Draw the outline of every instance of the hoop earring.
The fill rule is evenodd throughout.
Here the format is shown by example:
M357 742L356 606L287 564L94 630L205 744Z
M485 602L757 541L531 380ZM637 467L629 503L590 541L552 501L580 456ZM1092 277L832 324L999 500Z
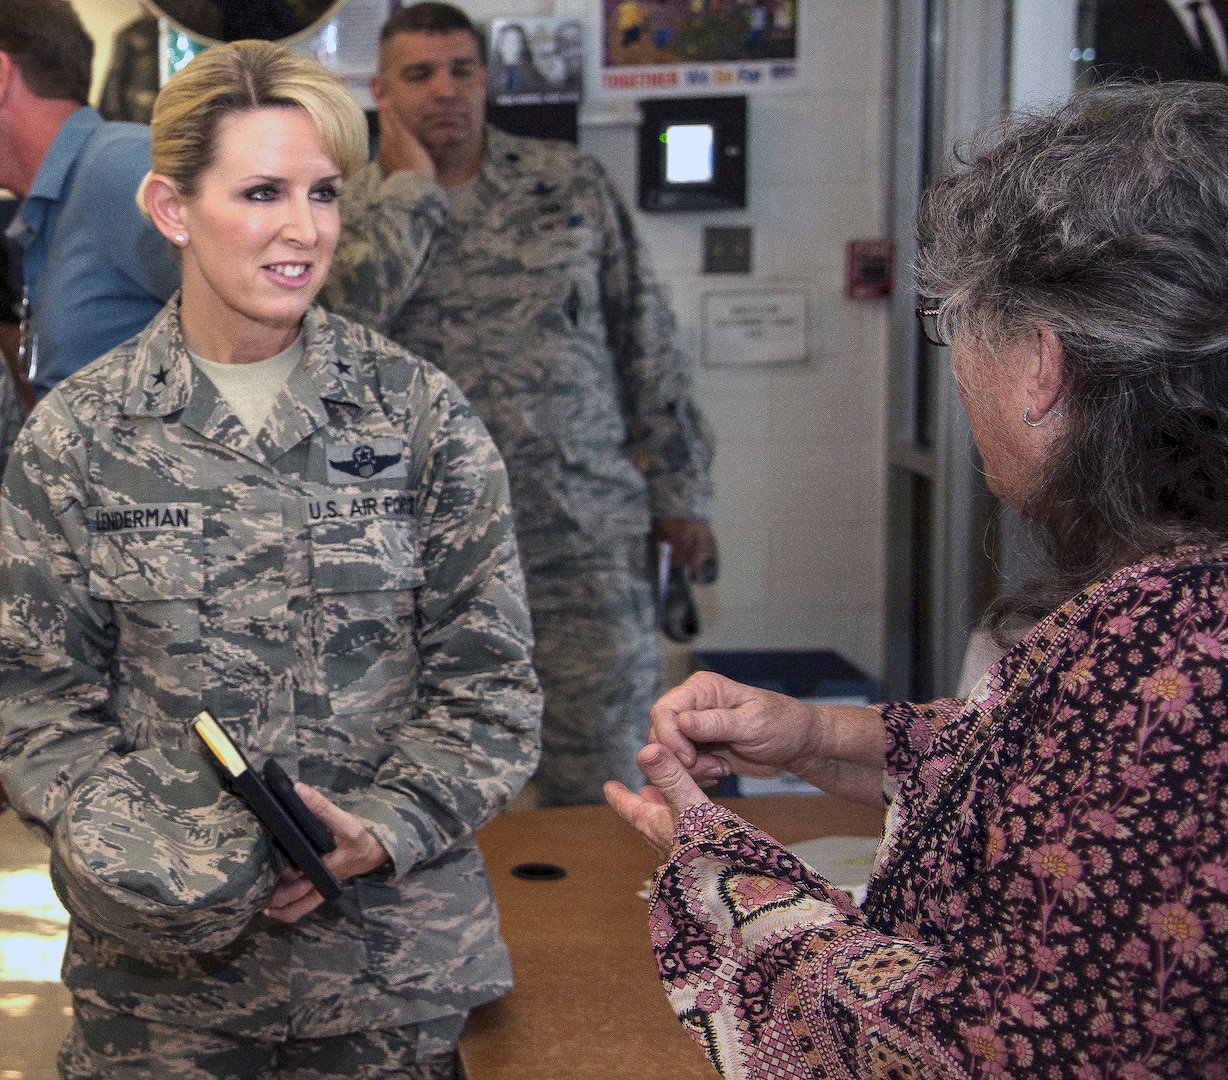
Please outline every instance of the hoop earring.
M1030 407L1025 407L1022 418L1026 425L1033 428L1037 428L1044 425L1049 420L1049 414L1047 413L1039 420L1032 420L1030 416Z

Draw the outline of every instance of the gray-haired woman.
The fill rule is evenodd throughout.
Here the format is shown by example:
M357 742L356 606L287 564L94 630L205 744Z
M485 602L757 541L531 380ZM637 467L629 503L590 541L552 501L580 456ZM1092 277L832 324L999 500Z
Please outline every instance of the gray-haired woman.
M1052 581L1006 609L1036 611L1038 620L964 699L855 708L815 707L702 672L658 701L640 765L656 787L641 797L611 783L606 796L666 859L652 894L653 941L671 1004L726 1077L803 1075L838 1078L1031 1076L1080 1078L1225 1077L1228 1050L1228 88L1214 84L1118 85L1079 94L1054 115L1013 119L927 194L920 216L920 284L928 333L952 348L952 362L990 485L1046 534L1058 569ZM767 776L786 768L833 792L881 805L884 773L898 785L866 901L859 909L769 838L705 798L694 782L736 772Z

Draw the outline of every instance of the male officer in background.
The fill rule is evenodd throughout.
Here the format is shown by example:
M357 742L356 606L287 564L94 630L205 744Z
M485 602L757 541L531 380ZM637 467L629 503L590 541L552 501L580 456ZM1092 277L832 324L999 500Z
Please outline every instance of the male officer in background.
M142 329L178 287L181 269L171 247L137 208L134 199L138 185L150 166L150 129L136 124L107 123L87 104L94 45L68 0L0 0L0 186L25 197L7 234L23 249L22 263L31 316L27 360L35 396Z
M656 634L649 538L671 544L674 563L696 572L715 565L715 542L709 526L711 436L693 400L688 364L675 345L674 323L612 184L594 158L565 143L513 137L484 124L487 81L484 41L465 14L449 4L425 2L395 11L381 32L379 73L371 82L380 117L379 159L347 184L341 196L342 238L322 300L341 312L368 323L453 376L483 420L509 466L515 519L537 641L535 661L546 696L539 792L545 805L602 801L602 782L614 777L637 789L644 781L634 763L661 680L661 658Z
M110 64L101 90L98 111L105 119L149 124L160 83L159 40L160 32L158 19L147 7L140 16L120 29L113 38Z

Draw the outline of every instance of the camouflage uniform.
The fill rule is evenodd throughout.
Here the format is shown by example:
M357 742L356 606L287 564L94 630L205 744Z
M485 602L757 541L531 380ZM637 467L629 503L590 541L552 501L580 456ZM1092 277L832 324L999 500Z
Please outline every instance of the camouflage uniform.
M75 786L115 754L149 746L195 746L188 722L202 707L210 709L258 769L268 755L362 820L390 853L393 867L347 882L342 896L291 927L259 914L233 946L204 956L143 952L73 919L63 975L82 1008L129 1014L145 1022L279 1043L424 1024L423 1054L446 1051L468 1008L498 996L510 986L509 963L473 830L498 812L530 775L538 754L540 696L530 662L531 634L510 519L505 473L491 439L449 379L367 330L313 307L305 318L305 355L253 438L186 355L174 299L143 333L50 391L17 441L0 504L0 732L0 777L22 818L49 832Z
M25 409L20 399L17 387L9 368L0 355L0 474L2 474L8 455L26 417ZM0 810L4 806L0 801Z
M79 1002L76 1007L73 1027L58 1058L62 1080L147 1080L155 1076L160 1080L269 1080L288 1075L300 1080L456 1080L453 1053L433 1054L423 1050L424 1028L364 1031L322 1040L299 1040L283 1046L260 1044L219 1033L171 1027ZM90 1046L102 1044L108 1047L105 1061L100 1063ZM168 1064L164 1047L174 1043L177 1060Z
M448 193L416 174L396 173L384 180L374 163L348 182L341 197L343 236L322 300L431 360L455 379L487 426L509 467L518 540L527 577L537 643L535 662L546 695L540 787L547 802L600 802L602 781L614 776L637 788L643 781L634 763L661 678L646 541L652 518L707 519L711 436L693 401L688 364L676 347L674 321L635 239L629 215L595 159L567 143L512 137L488 126L485 160L475 180Z

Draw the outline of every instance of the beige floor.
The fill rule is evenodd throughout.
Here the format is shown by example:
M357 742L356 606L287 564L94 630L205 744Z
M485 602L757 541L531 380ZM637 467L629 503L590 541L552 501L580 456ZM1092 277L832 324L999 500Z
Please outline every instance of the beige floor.
M67 917L55 899L46 872L46 847L20 824L12 810L0 813L0 1080L56 1080L55 1055L68 1026L68 996L58 979Z

